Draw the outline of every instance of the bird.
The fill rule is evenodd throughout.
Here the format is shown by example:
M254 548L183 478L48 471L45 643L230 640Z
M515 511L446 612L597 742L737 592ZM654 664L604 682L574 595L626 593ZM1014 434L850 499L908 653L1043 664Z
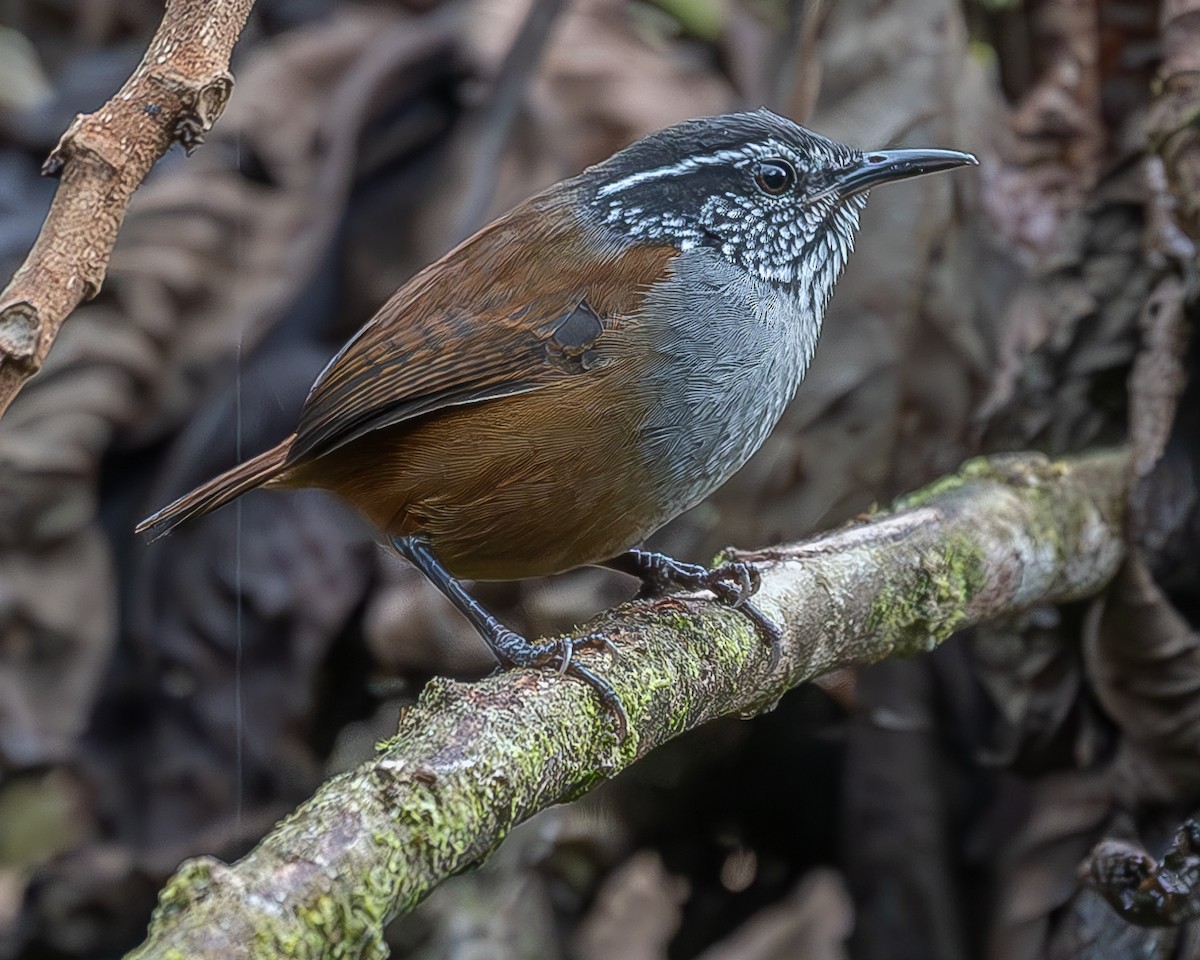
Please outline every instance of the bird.
M703 588L749 615L777 655L780 629L750 601L759 581L751 565L734 561L710 569L640 547L646 537L720 487L758 449L782 415L810 365L831 294L851 252L871 187L979 162L971 153L941 149L857 150L764 109L685 121L644 137L604 160L522 202L405 282L343 347L312 384L294 432L279 444L214 478L142 521L136 529L153 539L258 487L323 487L351 503L472 623L502 667L555 667L593 687L625 736L628 721L613 686L573 654L596 637L535 642L506 627L470 595L461 580L521 580L599 564L641 577L646 592Z

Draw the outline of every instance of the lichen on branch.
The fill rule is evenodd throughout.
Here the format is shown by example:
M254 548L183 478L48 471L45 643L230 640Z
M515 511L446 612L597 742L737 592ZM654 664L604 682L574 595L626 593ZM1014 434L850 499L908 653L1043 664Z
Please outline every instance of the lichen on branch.
M746 617L702 594L627 604L578 631L603 633L615 642L621 655L581 654L620 694L628 715L630 736L619 743L591 688L550 671L507 671L471 685L442 679L431 682L372 761L331 780L244 858L231 866L206 857L186 863L164 889L146 941L131 958L322 957L336 944L339 957L384 957L383 927L391 918L417 904L443 879L484 859L516 824L551 804L574 798L679 733L725 714L747 715L766 708L792 687L836 669L931 648L960 628L1041 604L1086 597L1109 581L1124 554L1121 533L1129 467L1127 452L1111 451L1054 462L1033 454L974 460L956 474L904 499L896 512L880 514L801 544L737 556L755 563L763 577L756 603L783 627L782 656L772 668L770 653Z

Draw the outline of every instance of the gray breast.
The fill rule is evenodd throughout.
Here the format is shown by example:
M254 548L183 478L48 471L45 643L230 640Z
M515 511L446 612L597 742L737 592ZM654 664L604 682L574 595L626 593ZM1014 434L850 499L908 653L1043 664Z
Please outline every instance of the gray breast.
M640 438L654 481L662 485L655 499L664 507L656 526L699 502L735 472L759 448L791 400L812 356L821 323L819 306L792 289L771 285L732 265L708 248L694 248L675 258L673 277L652 289L642 310L645 324L658 328L658 362L653 364L649 387L653 401Z

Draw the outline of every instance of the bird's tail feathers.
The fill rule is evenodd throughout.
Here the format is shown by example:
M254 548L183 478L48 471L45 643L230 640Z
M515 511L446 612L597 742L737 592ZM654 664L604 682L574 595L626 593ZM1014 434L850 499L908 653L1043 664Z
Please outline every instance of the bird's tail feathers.
M266 483L278 475L295 438L294 433L275 447L230 469L193 490L139 523L135 532L145 534L149 542L169 533L181 524L213 511L245 493Z

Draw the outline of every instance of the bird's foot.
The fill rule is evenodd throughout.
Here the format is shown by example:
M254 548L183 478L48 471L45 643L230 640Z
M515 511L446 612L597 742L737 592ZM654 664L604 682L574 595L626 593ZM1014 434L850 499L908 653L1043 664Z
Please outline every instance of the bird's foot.
M502 666L513 667L557 667L559 673L574 676L593 688L615 720L619 742L623 742L628 732L627 716L617 694L609 684L589 669L573 661L575 651L585 647L602 647L615 654L616 648L612 641L599 635L591 635L581 638L563 638L544 644L535 644L504 626L467 593L460 582L449 573L426 540L418 535L393 537L392 542L398 552L416 566L474 626Z
M662 553L634 549L611 561L610 566L639 577L643 584L639 597L659 596L673 589L710 591L722 602L744 613L751 621L770 650L769 668L773 669L778 664L781 652L782 632L779 626L749 600L761 586L761 575L753 564L743 561L731 561L712 568L678 561Z
M628 719L618 694L609 683L593 671L575 660L576 651L587 648L604 650L616 657L618 649L611 639L599 634L590 634L580 638L566 637L558 638L548 643L533 643L523 636L506 628L501 627L484 638L493 653L504 667L556 668L559 674L572 676L582 681L595 691L605 709L612 715L616 728L618 742L624 742L628 734Z

